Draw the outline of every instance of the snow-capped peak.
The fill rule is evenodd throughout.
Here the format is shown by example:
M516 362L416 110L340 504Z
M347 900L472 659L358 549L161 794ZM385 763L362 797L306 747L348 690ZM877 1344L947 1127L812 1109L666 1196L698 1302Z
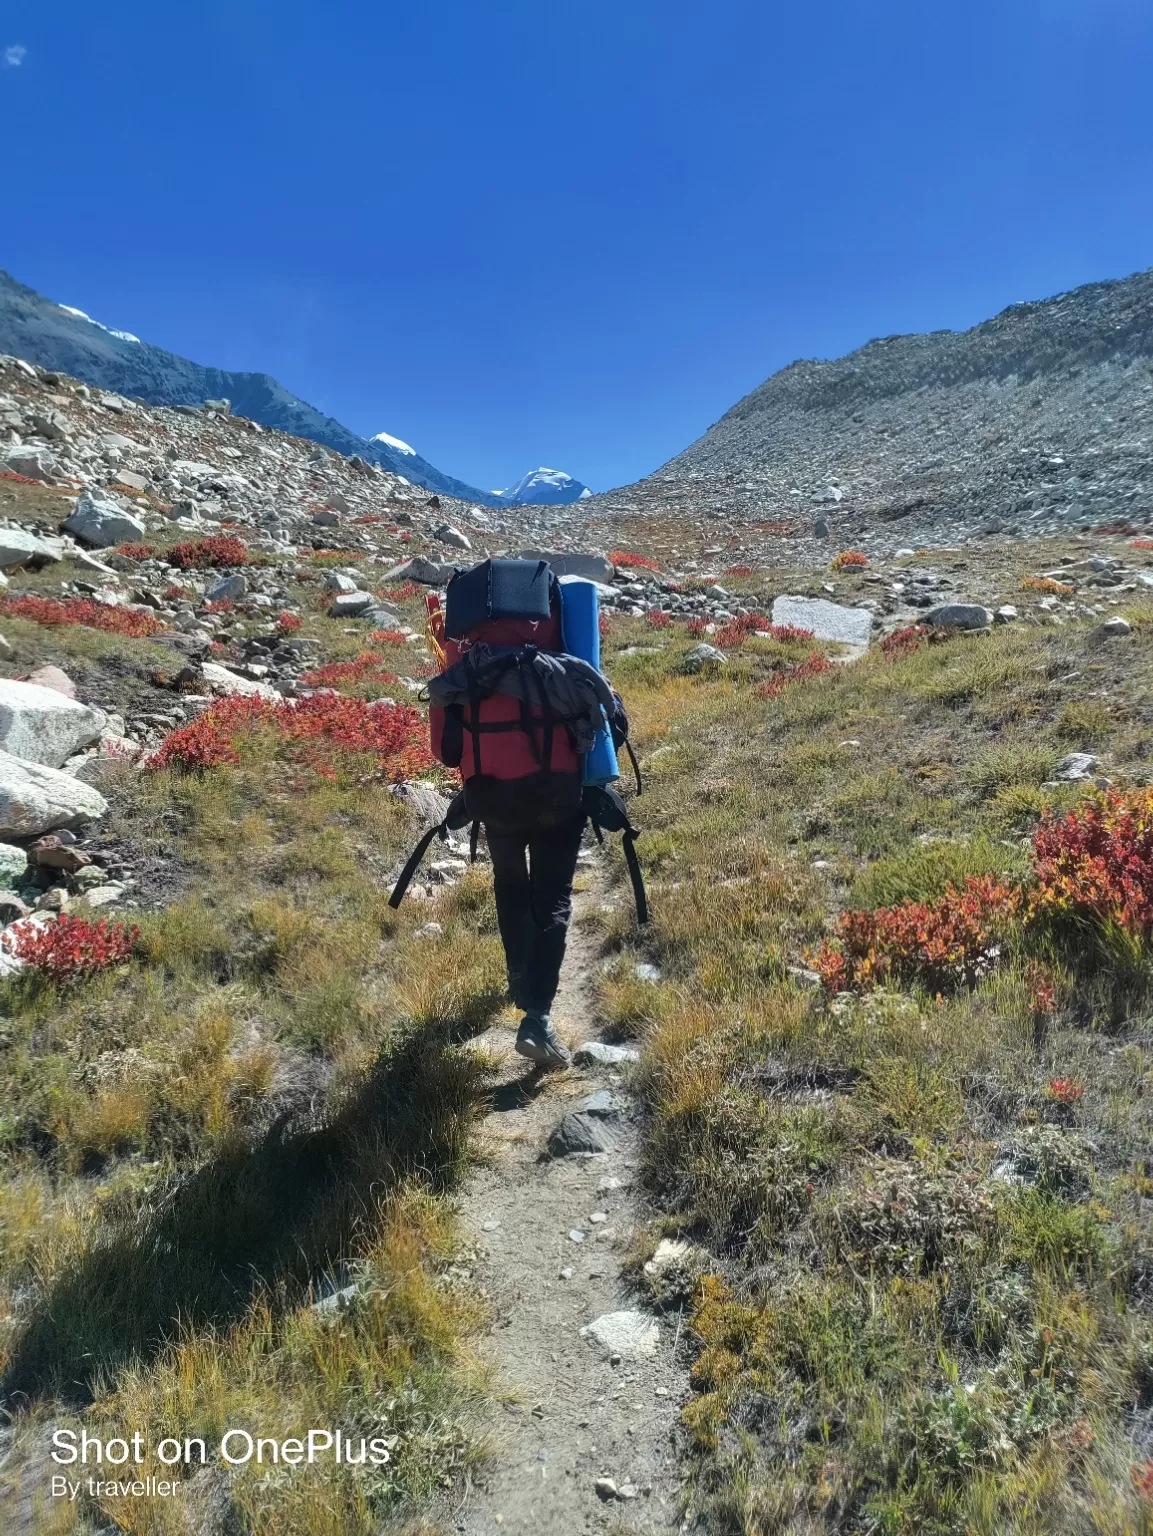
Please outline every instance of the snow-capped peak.
M373 441L379 441L405 455L416 456L416 450L401 440L385 432L380 432L374 436Z
M80 309L62 304L58 306L62 311L96 326L113 336L126 341L140 344L140 338L128 332L109 327L96 320Z
M523 476L516 485L498 493L507 504L568 504L591 494L581 483L567 473L543 466Z

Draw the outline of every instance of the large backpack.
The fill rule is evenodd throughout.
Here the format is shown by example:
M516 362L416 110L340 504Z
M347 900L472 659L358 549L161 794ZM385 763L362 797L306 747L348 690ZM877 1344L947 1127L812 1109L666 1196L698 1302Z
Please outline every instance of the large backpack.
M604 831L621 831L640 922L647 921L647 905L634 845L638 832L630 823L623 798L612 788L582 784L582 756L577 747L572 717L553 706L546 690L533 682L533 657L540 652L562 653L559 585L547 562L493 559L459 573L448 583L440 647L447 668L463 661L468 701L429 709L432 752L444 765L459 769L464 783L442 824L427 831L397 880L389 905L398 906L432 839L470 824L474 859L480 823L518 830L556 825L584 811L600 841ZM628 722L618 696L610 695L609 725L617 748L626 747L636 770L636 761L627 742ZM525 679L519 697L501 689L501 677L511 669L519 669Z

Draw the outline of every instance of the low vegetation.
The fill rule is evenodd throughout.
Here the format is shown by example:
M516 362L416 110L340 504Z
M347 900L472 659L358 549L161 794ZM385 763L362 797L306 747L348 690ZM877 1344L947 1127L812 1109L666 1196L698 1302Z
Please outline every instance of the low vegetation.
M693 1395L683 1414L694 1518L715 1532L1130 1532L1153 1528L1153 1446L1149 1114L1151 730L1149 617L1141 602L1123 610L1134 631L1105 646L1086 623L945 636L914 625L848 668L813 646L799 660L775 640L751 638L723 666L686 679L681 659L692 638L672 629L659 654L609 656L628 701L649 784L638 809L655 922L643 938L609 917L600 1008L613 1029L642 1042L646 1180L664 1213L650 1234L689 1242L682 1283L648 1286L653 1304L679 1309L691 1350ZM1097 752L1109 787L1061 779L1057 767L1070 748ZM609 652L632 652L630 625L614 625ZM660 981L638 980L639 960L659 965Z

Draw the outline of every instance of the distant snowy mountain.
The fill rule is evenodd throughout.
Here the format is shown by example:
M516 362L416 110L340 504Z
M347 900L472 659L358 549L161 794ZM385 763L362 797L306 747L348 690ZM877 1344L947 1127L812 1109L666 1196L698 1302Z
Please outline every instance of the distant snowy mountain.
M234 411L260 424L328 446L346 456L357 454L428 490L482 505L501 506L503 499L443 473L408 446L384 433L374 439L364 438L294 395L268 374L227 371L198 364L94 320L76 307L58 304L0 271L0 353L12 354L45 368L58 370L97 387L140 399L149 404L198 406L210 399L229 398Z
M592 495L591 491L573 477L564 472L542 467L525 474L515 486L494 493L506 505L568 504Z
M405 455L415 455L416 450L401 440L385 432L381 432L374 435L372 441L383 443L401 453Z

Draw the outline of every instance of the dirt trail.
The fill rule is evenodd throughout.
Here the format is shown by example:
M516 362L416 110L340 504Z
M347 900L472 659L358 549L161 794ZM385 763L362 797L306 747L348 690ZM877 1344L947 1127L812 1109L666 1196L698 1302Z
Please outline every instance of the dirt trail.
M598 1090L628 1093L620 1067L588 1066L545 1075L536 1072L512 1050L516 1025L501 1023L474 1043L498 1056L501 1066L482 1137L490 1162L475 1176L463 1200L463 1226L481 1253L477 1276L491 1300L494 1322L481 1350L507 1396L493 1411L494 1460L448 1521L449 1528L473 1536L530 1529L537 1536L562 1536L582 1530L665 1531L677 1528L679 1481L672 1433L687 1391L687 1372L676 1362L677 1320L660 1319L658 1347L649 1359L616 1358L579 1330L605 1314L636 1309L639 1302L620 1276L621 1259L634 1229L645 1217L635 1181L637 1132L627 1115L610 1123L616 1145L612 1152L542 1159L549 1136L560 1120ZM592 993L598 946L580 922L601 893L579 893L554 1021L571 1046L594 1039ZM599 1479L611 1479L619 1493L596 1487Z

